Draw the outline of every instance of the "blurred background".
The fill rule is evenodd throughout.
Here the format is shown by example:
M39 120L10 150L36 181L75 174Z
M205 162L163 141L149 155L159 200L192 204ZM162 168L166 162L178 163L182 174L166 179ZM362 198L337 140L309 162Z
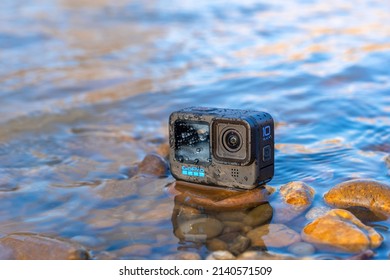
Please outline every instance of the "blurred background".
M178 246L170 220L174 203L168 195L153 190L163 188L173 178L162 179L147 188L147 194L138 189L124 200L98 191L108 184L116 184L130 178L129 170L149 152L156 150L167 141L168 115L174 110L195 105L268 111L276 120L276 174L270 185L277 187L292 180L302 180L315 188L319 196L335 184L352 178L369 178L389 182L390 175L390 1L363 0L226 1L34 0L1 0L0 8L0 235L21 231L49 234L79 241L93 248L98 256L100 252L110 252L117 258L161 258L176 251ZM143 255L127 248L135 244L152 244Z

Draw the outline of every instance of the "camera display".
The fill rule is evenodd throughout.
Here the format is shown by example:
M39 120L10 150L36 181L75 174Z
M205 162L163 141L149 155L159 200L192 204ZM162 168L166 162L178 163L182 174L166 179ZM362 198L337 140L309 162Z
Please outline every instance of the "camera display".
M272 117L268 113L244 110L192 107L172 113L169 120L170 146L170 164L172 175L179 180L203 184L250 189L265 183L272 179L274 172L274 125Z

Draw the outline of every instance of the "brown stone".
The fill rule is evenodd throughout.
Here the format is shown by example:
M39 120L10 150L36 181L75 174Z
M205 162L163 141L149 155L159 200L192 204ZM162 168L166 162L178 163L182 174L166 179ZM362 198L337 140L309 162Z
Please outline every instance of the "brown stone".
M214 239L209 240L206 242L206 246L209 251L223 251L228 249L228 245L223 241L217 238L212 238Z
M163 177L168 175L169 173L169 169L167 161L161 156L157 154L150 154L146 155L142 162L138 165L138 173L141 174L153 175L159 177Z
M273 209L269 203L265 203L260 205L248 212L243 221L245 224L253 227L258 226L270 221L272 218L273 213Z
M276 201L272 201L271 204L274 210L273 222L278 223L283 223L291 220L303 213L307 208L311 206L314 196L315 192L313 188L302 182L298 181L294 181L289 183L282 186L279 191L279 195Z
M315 192L313 188L302 182L298 181L294 181L284 185L280 188L280 194L284 202L290 205L292 205L298 207L306 207L311 205Z
M41 235L28 233L15 233L6 236L0 239L0 246L6 249L11 259L26 260L77 260L88 259L89 255L85 248L76 243Z
M355 253L364 251L371 248L375 248L379 247L383 240L383 237L372 228L365 225L350 212L342 209L335 209L330 211L326 214L310 223L302 230L302 237L304 241L314 244L318 248L332 251L351 252Z
M283 247L288 246L296 242L300 241L300 235L296 232L288 227L282 224L267 224L256 228L248 232L247 235L251 240L252 246L269 247Z
M175 202L184 204L193 207L216 211L232 211L252 208L268 201L269 192L264 188L258 188L251 190L235 190L194 184L182 182L176 182L175 189L181 193L175 196Z
M217 236L222 232L223 228L223 224L216 219L212 218L199 218L194 220L190 220L178 225L178 227L175 231L175 235L180 239L188 241L204 241L208 239L213 238Z
M390 185L372 180L351 180L339 184L334 187L323 196L326 203L334 207L340 208L359 207L364 207L375 213L390 216Z
M238 255L242 253L249 247L251 242L249 238L245 236L241 235L238 235L232 242L228 247L228 250L235 255Z

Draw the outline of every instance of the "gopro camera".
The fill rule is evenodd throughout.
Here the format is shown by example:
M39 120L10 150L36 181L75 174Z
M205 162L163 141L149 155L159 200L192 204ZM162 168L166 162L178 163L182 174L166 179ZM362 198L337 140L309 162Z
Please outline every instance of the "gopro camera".
M171 172L175 179L194 183L246 189L251 189L270 181L274 174L274 123L271 115L265 112L231 109L208 108L202 107L190 107L171 113L169 121L169 134L170 152L169 157Z

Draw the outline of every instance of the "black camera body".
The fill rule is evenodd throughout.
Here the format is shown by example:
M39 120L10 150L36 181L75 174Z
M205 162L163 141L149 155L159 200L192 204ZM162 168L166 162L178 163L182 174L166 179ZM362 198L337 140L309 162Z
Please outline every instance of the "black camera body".
M246 189L251 189L270 181L274 174L274 123L270 114L263 112L244 110L197 107L190 107L171 113L169 121L170 165L171 173L176 179L194 183Z

